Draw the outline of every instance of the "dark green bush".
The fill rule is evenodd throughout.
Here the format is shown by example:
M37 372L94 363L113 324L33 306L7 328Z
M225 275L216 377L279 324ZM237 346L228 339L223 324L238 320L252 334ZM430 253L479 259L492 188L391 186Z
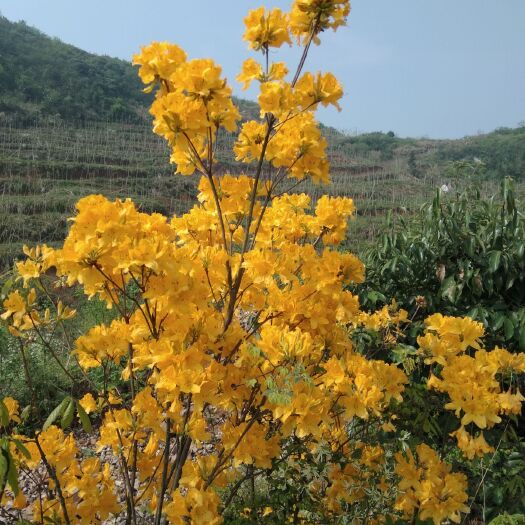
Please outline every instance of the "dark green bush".
M372 308L383 302L387 303L394 299L417 321L428 315L439 311L445 315L467 315L483 323L486 329L488 345L498 344L515 351L525 351L525 219L523 211L515 197L511 179L505 179L501 185L501 194L488 199L481 196L479 191L472 189L448 199L439 191L432 203L424 206L416 216L408 220L402 219L391 227L365 255L367 270L366 284L359 290L364 306Z

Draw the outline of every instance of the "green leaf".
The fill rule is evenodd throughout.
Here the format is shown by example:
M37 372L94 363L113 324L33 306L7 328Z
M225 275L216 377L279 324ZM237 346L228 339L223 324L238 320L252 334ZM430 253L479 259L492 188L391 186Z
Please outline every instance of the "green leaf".
M9 424L9 413L7 408L2 400L0 400L0 426L3 427L7 427Z
M399 343L391 352L392 354L392 359L394 363L399 364L403 363L409 356L417 355L418 351L417 349L411 346Z
M61 421L61 425L62 429L64 429L68 428L71 424L72 423L75 412L75 403L73 399L69 397L69 402L67 406L62 415Z
M475 238L474 236L470 236L465 242L465 250L467 254L471 257L475 256L474 255L475 249Z
M0 296L2 297L6 297L11 289L13 285L13 281L14 282L12 278L8 279L7 279L3 284L2 288L0 292Z
M9 468L7 474L7 480L15 497L19 494L18 478L18 473L14 461L9 454Z
M450 276L445 278L442 284L441 289L441 297L447 299L453 303L455 299L455 296L457 288L454 276Z
M505 320L503 325L505 340L509 341L513 337L515 329L512 320L507 317Z
M398 259L399 258L395 257L391 260L390 267L390 271L393 273L395 273L397 268L398 260Z
M474 320L477 320L479 309L478 307L473 307L466 315Z
M27 459L31 460L31 455L27 448L25 446L20 440L16 439L13 438L12 440L16 447L26 458Z
M92 429L92 425L88 415L82 406L78 401L76 404L78 416L82 426L85 432L90 433Z
M47 430L63 413L68 405L71 398L68 396L62 400L60 404L52 411L46 420L43 426L43 430Z
M9 465L7 460L1 450L0 453L0 490L4 485L4 484Z
M492 498L496 505L501 505L503 501L503 491L502 487L497 486L499 487L495 487L492 493Z
M505 320L506 319L504 314L499 312L495 314L493 319L492 322L492 329L495 331L499 330L503 325Z
M516 279L516 277L512 275L508 275L506 280L505 289L505 290L509 290L513 285Z
M518 347L520 351L524 352L525 350L525 325L522 325L520 329L520 333L518 343Z
M26 421L29 417L31 412L31 407L32 406L29 405L25 406L20 415L20 417L22 421Z
M495 273L499 267L501 258L501 251L496 250L491 252L489 256L488 263L489 272L491 273Z
M492 295L494 287L493 285L494 285L493 281L492 276L488 275L486 275L483 282L485 286L485 288L488 294Z

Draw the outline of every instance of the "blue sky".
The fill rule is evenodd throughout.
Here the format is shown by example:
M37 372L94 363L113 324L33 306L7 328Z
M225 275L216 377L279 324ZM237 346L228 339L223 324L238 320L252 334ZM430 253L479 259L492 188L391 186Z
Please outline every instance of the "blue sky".
M326 124L350 131L393 131L402 136L424 136L440 138L453 138L485 132L501 126L514 126L525 120L525 0L354 0L348 27L323 35L323 45L314 49L306 66L311 70L330 70L344 83L343 111L323 110L318 117ZM141 46L153 40L168 40L181 45L191 57L211 57L220 63L238 95L244 94L234 80L243 59L250 55L242 39L243 27L242 19L248 10L263 4L287 9L290 2L282 0L149 0L93 0L87 1L55 0L0 0L0 13L12 20L23 20L50 35L91 52L129 59ZM275 51L275 60L285 59L291 64L297 60L297 48ZM247 97L254 98L257 94L251 90Z

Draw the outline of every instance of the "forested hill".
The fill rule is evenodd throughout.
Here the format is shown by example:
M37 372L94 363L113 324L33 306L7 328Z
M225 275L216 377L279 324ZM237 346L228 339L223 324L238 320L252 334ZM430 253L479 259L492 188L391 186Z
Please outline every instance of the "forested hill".
M16 113L22 117L34 118L57 115L66 120L90 120L123 119L130 120L144 118L149 98L142 91L142 85L131 63L118 59L89 53L50 37L23 22L13 23L0 15L0 113Z
M153 96L142 92L143 86L134 67L129 62L111 57L92 54L48 36L23 22L12 22L0 15L0 114L31 120L57 116L66 121L92 121L108 120L150 122L147 110ZM250 101L236 100L245 118L254 118L257 113L257 106Z

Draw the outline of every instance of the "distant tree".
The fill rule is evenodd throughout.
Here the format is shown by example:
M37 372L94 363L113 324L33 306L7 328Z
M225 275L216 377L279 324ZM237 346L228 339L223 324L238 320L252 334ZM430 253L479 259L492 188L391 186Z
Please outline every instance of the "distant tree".
M415 151L412 150L409 155L408 162L408 170L410 175L414 177L419 178L421 177L421 170L416 161L416 158Z

